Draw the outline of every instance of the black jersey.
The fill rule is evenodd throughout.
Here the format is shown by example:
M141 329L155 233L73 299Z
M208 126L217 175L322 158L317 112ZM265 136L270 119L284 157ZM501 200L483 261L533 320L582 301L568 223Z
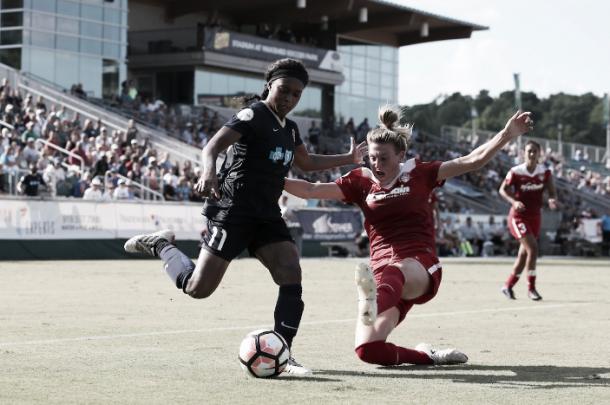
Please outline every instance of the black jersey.
M30 173L20 178L20 183L22 183L24 190L24 194L28 196L38 196L39 186L43 185L47 186L42 177L38 172L34 174Z
M207 218L221 222L234 223L277 219L281 217L278 201L284 187L284 178L288 173L294 159L295 148L303 143L301 139L296 123L288 119L280 120L265 103L258 101L240 111L224 125L243 135L232 147L218 175L221 198L216 200L210 198L206 200L203 212Z

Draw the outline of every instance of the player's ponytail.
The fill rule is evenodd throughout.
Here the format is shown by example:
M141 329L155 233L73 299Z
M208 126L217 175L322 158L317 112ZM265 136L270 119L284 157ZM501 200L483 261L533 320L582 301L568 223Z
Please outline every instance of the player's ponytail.
M386 105L379 108L378 118L380 122L380 126L371 130L367 135L367 142L384 143L392 143L398 152L407 150L408 142L412 132L413 124L408 124L403 126L399 124L401 113L399 107L395 106Z

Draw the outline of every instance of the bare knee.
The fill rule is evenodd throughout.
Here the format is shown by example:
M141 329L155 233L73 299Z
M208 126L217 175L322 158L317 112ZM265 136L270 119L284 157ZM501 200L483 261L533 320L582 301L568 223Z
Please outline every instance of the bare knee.
M278 285L301 284L302 280L301 267L297 264L293 265L278 266L271 270L272 277L275 283Z
M199 290L193 290L191 291L187 290L186 293L187 294L192 298L197 299L202 299L207 298L212 295L212 292Z
M184 290L186 294L195 299L202 299L207 298L211 296L215 290L215 288L210 288L204 285L204 286L199 285L195 285L189 281L189 282Z
M527 257L530 259L537 257L538 253L538 248L536 244L532 244L525 247Z

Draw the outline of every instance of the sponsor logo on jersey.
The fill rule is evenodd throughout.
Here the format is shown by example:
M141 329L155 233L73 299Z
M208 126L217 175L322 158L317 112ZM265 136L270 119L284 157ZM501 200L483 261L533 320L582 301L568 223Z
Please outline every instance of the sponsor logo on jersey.
M536 191L541 190L544 186L544 184L539 184L529 183L525 183L527 184L522 184L520 188L521 188L522 191Z
M251 121L254 115L254 111L253 110L249 108L245 108L238 112L236 116L239 120L244 121Z
M371 194L367 195L366 202L369 203L386 199L398 197L406 195L410 192L410 187L406 186L398 187L393 189L388 193L382 192L378 192Z
M277 146L275 150L270 151L269 158L271 160L274 162L282 162L282 160L285 166L290 164L292 160L293 155L292 151L286 150L286 151L282 148Z

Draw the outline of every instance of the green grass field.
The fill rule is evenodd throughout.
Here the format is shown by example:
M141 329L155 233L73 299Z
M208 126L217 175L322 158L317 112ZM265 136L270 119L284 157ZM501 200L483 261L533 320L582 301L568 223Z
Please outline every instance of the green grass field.
M401 366L382 369L359 361L352 350L357 296L353 281L354 259L303 259L305 314L293 349L296 359L314 370L314 376L298 378L283 376L269 381L245 377L236 359L240 341L249 330L271 326L277 289L259 262L245 258L232 263L220 288L209 300L193 300L174 288L157 261L90 261L0 262L0 404L211 404L226 403L347 404L370 403L460 404L525 403L550 404L610 404L610 262L543 259L539 265L539 290L545 301L528 301L524 279L516 287L517 301L507 301L498 290L511 268L511 260L444 260L443 283L436 299L423 306L416 306L389 340L409 347L425 341L442 347L455 346L469 355L469 364L462 366L430 367Z

